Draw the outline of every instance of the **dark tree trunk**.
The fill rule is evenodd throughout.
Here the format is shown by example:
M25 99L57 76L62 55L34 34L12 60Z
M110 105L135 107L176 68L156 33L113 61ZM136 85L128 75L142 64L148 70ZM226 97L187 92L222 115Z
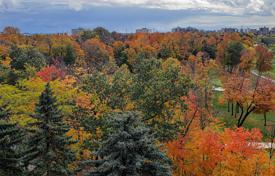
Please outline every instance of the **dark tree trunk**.
M234 103L232 101L231 106L231 116L235 115L234 114Z
M269 156L270 160L271 160L273 156L273 152L275 151L274 148L274 143L273 142L275 138L275 127L273 127L270 132L270 141L271 145L269 151Z
M239 107L238 103L236 103L235 108L235 113L234 117L237 118L237 113L239 113Z
M241 121L243 114L244 110L243 112L243 107L241 107L241 113L238 119L237 127L238 125L238 128Z
M239 104L237 102L236 107L236 112L239 113Z
M266 112L264 112L264 126L267 126L267 121Z
M238 127L241 127L246 119L250 114L252 112L255 110L255 107L251 108L253 109L248 108L247 111L243 117L238 125Z
M205 118L202 112L200 115L200 126L203 131L205 127Z

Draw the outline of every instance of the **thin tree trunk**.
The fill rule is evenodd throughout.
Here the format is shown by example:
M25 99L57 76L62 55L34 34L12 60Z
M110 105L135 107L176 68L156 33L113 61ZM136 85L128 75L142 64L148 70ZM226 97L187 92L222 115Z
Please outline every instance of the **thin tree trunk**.
M267 121L266 112L264 112L264 126L267 126Z
M205 97L205 107L208 111L208 90L206 85L205 87L205 91L204 89Z
M239 103L237 103L236 106L236 112L239 113Z
M237 127L238 125L238 128L241 121L243 114L244 110L243 112L243 107L241 107L241 113L238 119Z
M234 114L234 103L232 101L231 106L231 116L235 115Z
M200 126L203 131L205 127L205 120L204 115L201 111L200 113Z
M270 140L271 146L270 147L269 154L270 162L272 160L274 149L274 143L273 143L275 136L275 128L274 126L271 130Z
M235 109L234 118L237 118L237 112L238 104L236 102Z
M249 114L255 110L255 107L253 107L250 111L248 107L248 109L246 113L242 119L239 125L237 126L240 127L241 127L248 116Z
M198 112L198 108L196 108L191 119L188 123L183 133L182 134L183 138L184 137L186 136L193 121L195 117L197 112Z

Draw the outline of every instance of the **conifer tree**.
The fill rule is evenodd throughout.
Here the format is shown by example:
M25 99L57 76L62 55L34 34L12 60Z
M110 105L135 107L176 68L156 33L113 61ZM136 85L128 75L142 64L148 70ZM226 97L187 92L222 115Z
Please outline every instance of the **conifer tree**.
M74 155L68 146L73 143L72 139L66 136L66 134L69 129L67 125L63 122L63 118L57 104L57 100L54 96L49 84L49 82L46 86L39 99L38 105L37 103L34 118L38 121L32 125L36 127L34 136L30 139L30 145L32 149L32 157L30 162L34 167L31 174L35 175L52 176L62 176L71 175L71 172L67 165L74 159Z
M0 105L0 176L13 175L22 175L23 171L21 165L22 167L21 156L22 152L19 149L21 145L24 138L24 134L23 134L21 129L15 124L9 122L10 112L6 105L2 105L1 107Z
M100 147L96 154L101 159L87 162L93 164L89 173L90 176L106 176L110 175L115 176L167 176L171 175L170 168L170 161L163 152L161 152L155 144L154 137L149 133L149 129L143 125L138 114L135 112L127 112L121 113L114 114L110 117L107 118L108 123L111 126L107 128L108 133L106 137L102 142Z
M64 57L64 61L66 65L70 65L74 64L76 59L76 55L74 49L71 45L67 45L69 46L66 46L66 53Z

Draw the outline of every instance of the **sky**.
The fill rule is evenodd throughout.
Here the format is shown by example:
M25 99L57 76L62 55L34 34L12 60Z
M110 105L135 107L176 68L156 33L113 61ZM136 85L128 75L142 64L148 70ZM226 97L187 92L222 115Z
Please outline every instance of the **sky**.
M0 0L0 31L6 26L14 26L20 28L21 31L27 33L43 33L70 32L71 29L80 27L87 28L94 28L98 26L104 27L111 31L126 32L132 32L138 28L145 27L153 29L157 31L169 31L173 28L178 26L185 27L192 26L200 29L211 30L219 29L224 27L251 28L257 28L262 26L275 27L275 0Z

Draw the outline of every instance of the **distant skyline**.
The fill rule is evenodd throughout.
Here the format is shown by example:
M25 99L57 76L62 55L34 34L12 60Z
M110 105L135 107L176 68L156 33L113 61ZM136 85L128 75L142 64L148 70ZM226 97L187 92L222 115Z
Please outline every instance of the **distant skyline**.
M271 27L275 27L275 0L130 0L38 0L0 0L0 31L6 26L17 26L22 32L29 33L45 33L70 32L71 29L80 27L87 28L93 28L99 26L104 27L111 31L126 32L133 32L138 28L147 27L161 32L165 31L169 31L173 28L178 26L185 27L190 26L206 30L213 30L227 27L242 28L256 28L264 26Z

